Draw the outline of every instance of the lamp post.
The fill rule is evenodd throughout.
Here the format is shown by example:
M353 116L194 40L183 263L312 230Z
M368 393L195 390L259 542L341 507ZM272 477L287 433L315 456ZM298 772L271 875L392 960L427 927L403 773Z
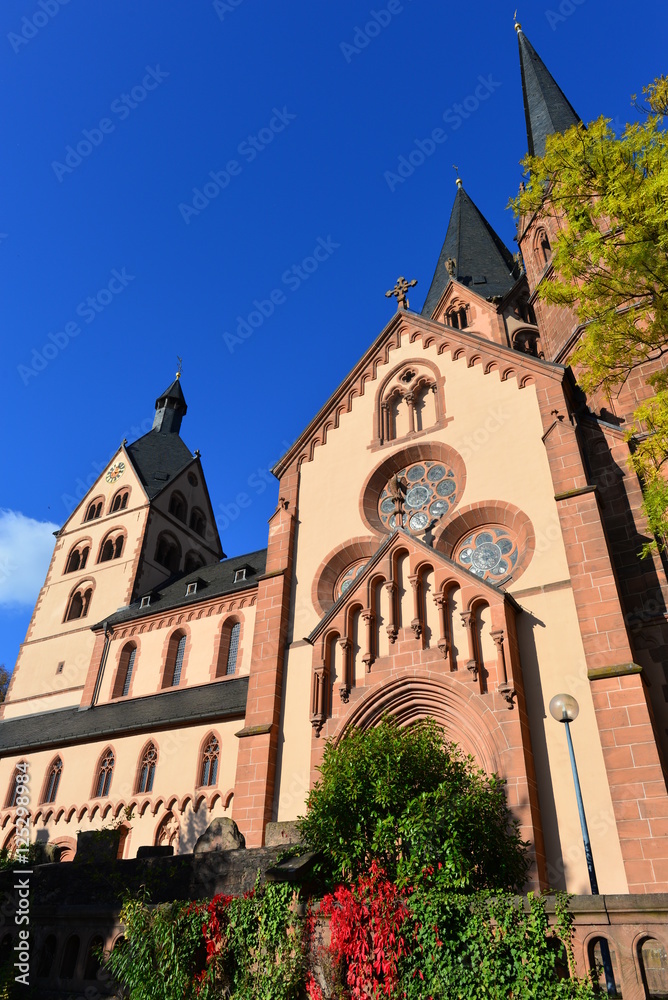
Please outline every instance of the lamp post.
M599 891L582 796L581 788L570 730L570 723L576 719L579 713L579 706L577 701L573 696L566 694L558 694L551 699L549 706L550 713L555 720L565 725L567 741L573 777L586 861L592 895L599 895ZM607 993L611 996L615 994L616 988L608 942L606 938L601 938L600 942L602 962L605 976Z

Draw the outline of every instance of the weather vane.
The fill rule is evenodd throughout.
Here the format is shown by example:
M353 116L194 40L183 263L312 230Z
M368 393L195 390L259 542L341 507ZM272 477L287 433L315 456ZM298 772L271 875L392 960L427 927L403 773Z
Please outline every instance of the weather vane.
M462 181L460 177L459 176L459 170L458 166L453 164L453 168L455 171L457 175L456 182L458 187L462 187Z
M182 357L178 356L177 355L178 366L176 374L176 379L179 380L181 376L183 368L183 364Z

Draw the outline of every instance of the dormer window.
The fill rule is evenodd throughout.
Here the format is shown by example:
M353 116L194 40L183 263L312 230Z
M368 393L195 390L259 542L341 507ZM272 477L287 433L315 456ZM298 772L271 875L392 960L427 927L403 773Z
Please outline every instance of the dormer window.
M246 579L247 567L243 567L235 570L234 583L244 582Z
M196 581L187 584L186 591L186 596L190 596L197 593L197 582Z
M146 595L141 598L140 609L146 608L150 606L151 599L150 595Z

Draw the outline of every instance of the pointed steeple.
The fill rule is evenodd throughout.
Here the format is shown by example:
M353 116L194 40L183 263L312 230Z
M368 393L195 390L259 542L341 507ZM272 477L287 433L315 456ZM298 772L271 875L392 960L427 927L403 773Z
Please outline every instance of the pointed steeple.
M158 398L155 405L156 411L153 425L153 429L163 433L179 433L181 422L187 411L187 406L180 382L180 371L172 383Z
M529 153L534 156L544 156L547 135L563 132L581 120L523 32L520 23L514 22L518 37L523 94Z
M431 317L451 277L470 287L475 293L486 299L504 295L513 285L519 275L518 267L511 253L464 190L462 182L458 176L456 195L446 235L427 297L422 310L422 316Z

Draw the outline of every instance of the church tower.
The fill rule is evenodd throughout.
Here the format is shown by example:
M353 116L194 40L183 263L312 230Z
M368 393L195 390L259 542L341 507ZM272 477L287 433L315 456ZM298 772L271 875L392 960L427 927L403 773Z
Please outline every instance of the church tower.
M68 707L80 703L96 641L90 626L117 609L130 605L141 592L146 594L181 570L191 573L196 567L218 562L223 554L198 454L193 455L178 435L187 407L179 377L157 399L153 429L132 444L122 443L101 475L59 531L50 566L17 661L7 697L0 710L5 718Z

